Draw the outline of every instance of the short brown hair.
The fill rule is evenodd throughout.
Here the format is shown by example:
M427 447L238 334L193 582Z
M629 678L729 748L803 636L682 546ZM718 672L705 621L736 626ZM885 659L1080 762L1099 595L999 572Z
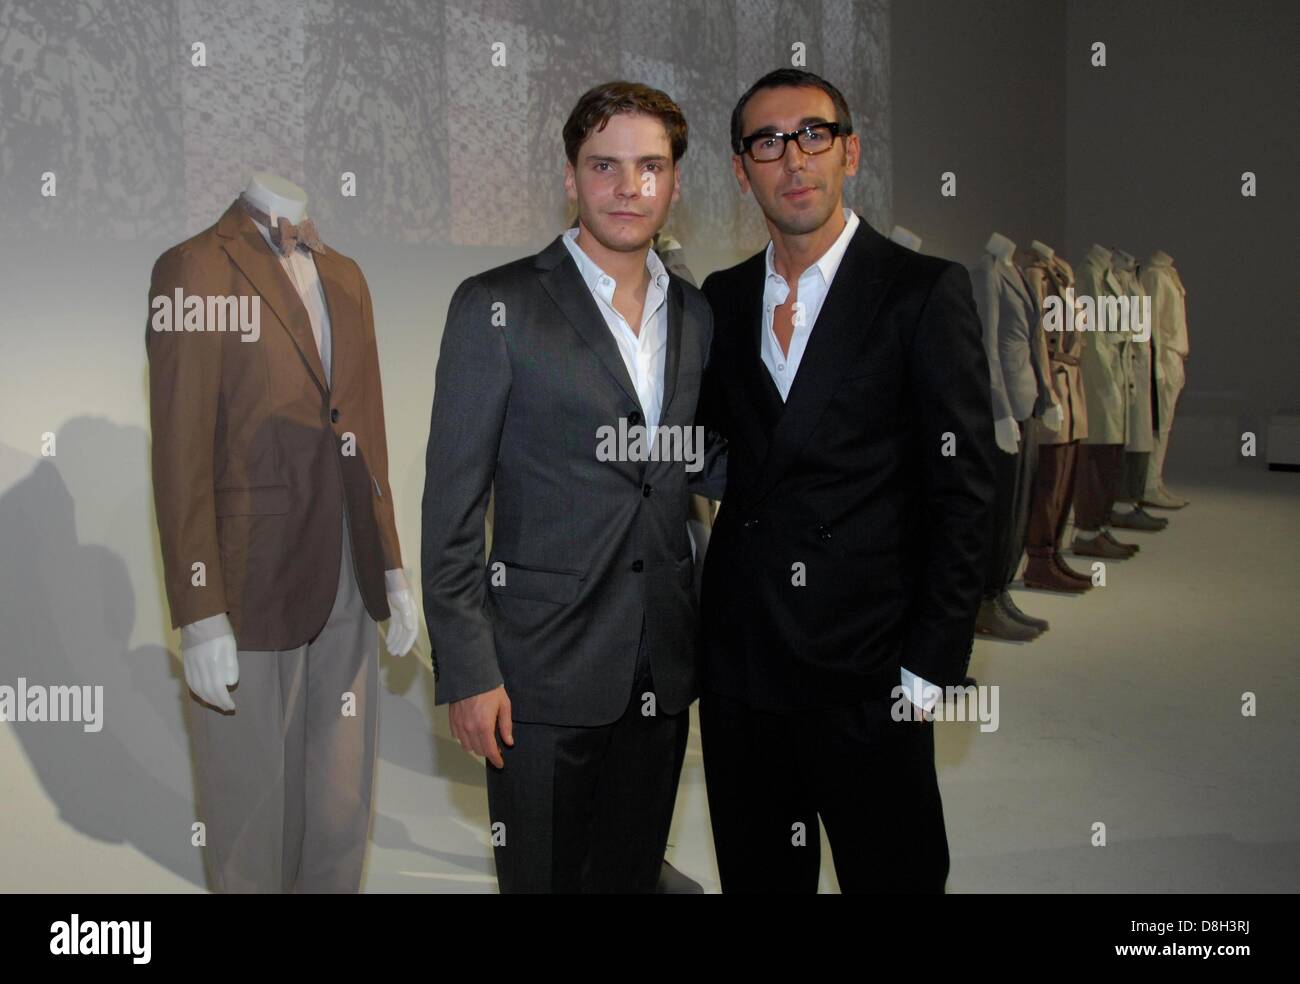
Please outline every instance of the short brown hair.
M619 80L602 84L585 92L575 106L562 129L566 155L571 164L576 164L579 148L592 132L602 130L614 115L626 113L653 116L662 121L669 138L673 162L677 162L687 150L687 123L679 106L663 92L643 84Z

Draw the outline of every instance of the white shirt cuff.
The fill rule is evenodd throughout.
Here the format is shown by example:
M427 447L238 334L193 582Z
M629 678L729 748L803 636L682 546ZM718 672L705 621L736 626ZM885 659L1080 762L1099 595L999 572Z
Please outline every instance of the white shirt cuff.
M933 710L942 694L942 689L909 671L904 668L900 667L900 675L905 694L913 705L920 707L928 713Z
M410 590L408 581L406 577L403 569L393 569L385 572L386 590L388 594L394 594Z

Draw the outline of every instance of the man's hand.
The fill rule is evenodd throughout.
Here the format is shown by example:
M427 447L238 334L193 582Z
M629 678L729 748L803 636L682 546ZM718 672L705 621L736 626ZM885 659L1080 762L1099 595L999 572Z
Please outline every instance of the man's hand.
M503 741L509 746L514 746L510 701L502 684L492 690L450 703L449 715L452 733L466 751L483 756L497 768L504 768L504 759L496 739L498 730Z

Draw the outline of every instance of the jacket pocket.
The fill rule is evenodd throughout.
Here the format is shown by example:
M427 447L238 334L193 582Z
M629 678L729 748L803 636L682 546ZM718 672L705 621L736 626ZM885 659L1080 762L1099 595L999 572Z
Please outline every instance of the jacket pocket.
M275 485L244 488L227 488L214 490L215 515L219 517L246 515L270 515L288 513L290 506L290 491L288 485Z
M494 559L488 566L487 576L489 589L495 594L564 605L572 603L576 598L584 576L576 572L527 567ZM504 568L497 568L496 564L503 564Z

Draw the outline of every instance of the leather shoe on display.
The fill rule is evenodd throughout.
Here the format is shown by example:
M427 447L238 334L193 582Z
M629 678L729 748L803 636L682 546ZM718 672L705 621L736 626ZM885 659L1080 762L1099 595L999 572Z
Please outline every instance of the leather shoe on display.
M995 600L1000 606L1005 614L1014 620L1041 632L1048 630L1050 626L1047 620L1031 616L1021 611L1008 591L1004 590Z
M1091 575L1077 571L1070 567L1065 561L1063 555L1058 552L1052 555L1051 560L1053 565L1059 573L1069 578L1077 580L1084 584L1089 588L1093 587Z
M1081 534L1077 534L1070 549L1075 555L1117 560L1127 559L1132 556L1132 552L1118 545L1111 539L1101 534L1089 538Z
M1113 510L1110 519L1110 526L1143 531L1155 532L1165 529L1169 523L1167 519L1153 516L1146 512L1139 506L1132 511L1124 513Z
M997 599L983 598L981 602L975 625L976 634L1008 641L1018 641L1027 642L1037 637L1038 631L1011 618L997 603Z
M1101 535L1115 547L1128 551L1130 556L1139 552L1140 546L1136 544L1118 541L1113 536L1107 528Z
M1189 504L1189 500L1171 493L1167 488L1162 487L1156 490L1149 490L1144 493L1141 504L1164 509L1180 509Z
M1031 556L1026 567L1023 580L1026 588L1076 594L1082 593L1090 589L1091 582L1085 583L1075 578L1068 577L1057 569L1049 557L1039 557Z

